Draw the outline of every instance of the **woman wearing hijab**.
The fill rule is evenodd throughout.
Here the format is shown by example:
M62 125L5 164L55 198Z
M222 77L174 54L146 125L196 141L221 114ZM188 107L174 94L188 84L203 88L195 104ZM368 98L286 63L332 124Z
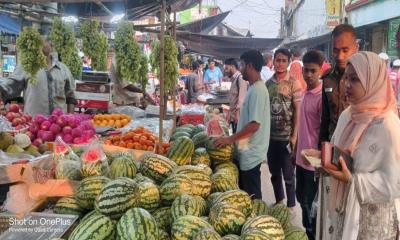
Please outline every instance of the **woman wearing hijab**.
M324 169L331 177L330 188L323 190L327 192L327 198L320 200L329 203L325 206L331 206L328 210L329 223L324 223L318 239L368 240L377 239L394 240L398 238L400 213L400 121L396 113L396 103L387 73L385 62L374 53L368 52L359 52L351 57L345 72L345 86L346 96L350 105L340 116L337 127L332 139L332 143L349 152L353 159L353 172L349 171L342 157L339 162L342 170L338 171ZM303 155L321 155L318 151L306 150Z

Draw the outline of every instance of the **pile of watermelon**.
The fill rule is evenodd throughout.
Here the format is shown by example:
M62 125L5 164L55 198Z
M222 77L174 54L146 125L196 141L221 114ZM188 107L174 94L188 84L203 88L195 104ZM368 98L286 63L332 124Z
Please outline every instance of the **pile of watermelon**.
M115 154L107 154L110 170L106 176L92 176L84 178L80 183L74 196L70 198L62 198L57 202L54 211L61 214L74 214L80 216L80 222L70 235L68 240L104 240L108 239L129 240L216 240L220 239L229 240L248 240L259 239L266 240L270 239L277 240L306 240L307 236L302 229L291 225L289 221L289 213L287 207L279 204L270 209L263 200L252 200L248 194L238 188L238 169L232 162L233 146L228 146L218 149L214 148L214 139L209 139L204 132L204 126L193 126L187 125L176 129L174 140L166 157L151 153L146 154L140 159L134 159L132 155L124 153Z

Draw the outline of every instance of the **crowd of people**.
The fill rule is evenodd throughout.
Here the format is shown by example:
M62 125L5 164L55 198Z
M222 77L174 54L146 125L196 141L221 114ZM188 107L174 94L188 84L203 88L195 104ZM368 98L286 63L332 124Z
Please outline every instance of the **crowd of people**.
M375 53L363 51L359 51L355 30L351 25L343 24L336 27L331 34L333 62L332 67L327 68L327 62L322 51L310 50L303 54L283 48L276 50L273 55L269 54L262 55L258 50L251 50L240 56L240 66L238 70L232 59L225 61L225 73L232 80L231 91L231 111L230 120L237 123L234 134L217 140L216 145L236 144L235 160L240 168L239 186L255 198L262 198L260 165L267 160L276 203L282 203L286 197L288 207L293 216L297 198L302 210L302 222L309 239L344 239L348 240L365 239L399 239L400 209L400 123L396 97L398 93L400 60L395 60L389 70L389 64ZM329 142L351 157L351 162L346 162L341 154L335 168L313 163L310 158L322 159L321 145L325 142ZM240 91L240 85L234 84L238 79L246 81L249 85L242 84L247 91L245 97Z

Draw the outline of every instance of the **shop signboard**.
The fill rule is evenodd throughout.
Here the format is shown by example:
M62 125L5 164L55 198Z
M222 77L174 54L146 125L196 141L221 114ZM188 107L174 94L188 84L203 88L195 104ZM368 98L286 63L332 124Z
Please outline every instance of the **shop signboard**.
M341 0L327 0L325 1L326 5L327 17L326 23L329 28L333 28L340 24L341 6Z
M390 56L395 57L399 57L400 51L400 44L399 40L400 36L400 18L399 18L389 21L388 36L388 47L387 54Z

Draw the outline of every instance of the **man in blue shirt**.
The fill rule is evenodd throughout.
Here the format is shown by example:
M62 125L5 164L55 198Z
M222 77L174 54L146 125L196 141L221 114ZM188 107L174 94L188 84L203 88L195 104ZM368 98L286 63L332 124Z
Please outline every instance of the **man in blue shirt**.
M270 104L268 91L260 75L264 60L260 52L255 50L251 50L241 55L241 71L244 79L249 82L250 86L248 89L241 112L236 134L228 137L219 138L215 144L219 147L228 144L236 143L238 152L240 172L239 177L239 182L240 188L256 199L262 199L261 188L261 173L260 169L261 163L265 161L268 150L270 133Z
M215 62L213 59L209 59L209 66L205 73L204 74L204 84L207 85L208 89L211 89L209 88L211 84L217 84L220 86L223 75L222 70L221 72L220 68L215 66Z

